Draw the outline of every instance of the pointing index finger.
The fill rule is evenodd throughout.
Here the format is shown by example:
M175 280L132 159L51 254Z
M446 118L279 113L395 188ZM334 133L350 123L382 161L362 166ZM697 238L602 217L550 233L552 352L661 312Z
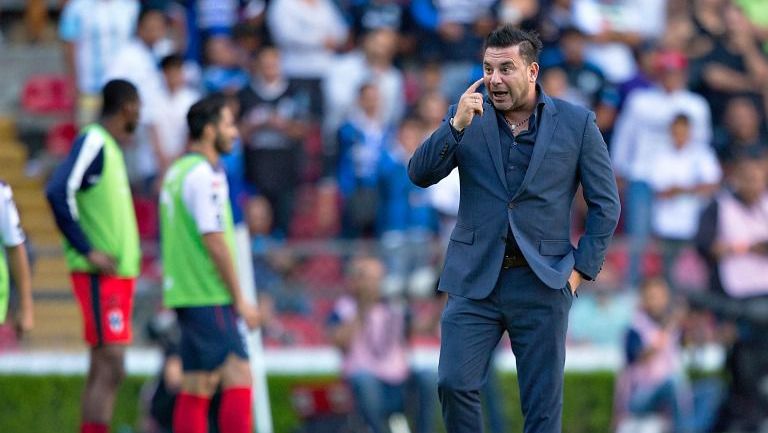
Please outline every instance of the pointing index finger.
M478 87L483 83L483 78L479 79L469 86L465 93L465 94L469 94L477 91Z

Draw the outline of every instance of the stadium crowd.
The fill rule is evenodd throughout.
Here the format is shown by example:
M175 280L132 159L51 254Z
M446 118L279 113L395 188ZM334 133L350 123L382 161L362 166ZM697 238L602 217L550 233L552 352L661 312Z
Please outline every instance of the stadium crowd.
M187 149L187 111L203 94L223 94L235 109L239 136L225 162L235 218L249 226L256 286L267 313L263 327L268 345L336 344L345 354L344 374L361 403L361 415L375 432L387 431L378 415L391 409L371 397L375 385L393 396L414 381L418 392L433 376L406 370L405 355L415 345L432 344L439 338L436 326L443 300L433 289L460 202L458 171L428 190L415 187L406 176L409 158L467 86L482 76L481 51L484 36L501 23L538 31L543 43L540 84L547 94L592 109L609 148L623 202L622 222L599 281L584 286L572 309L568 344L623 348L627 365L616 388L617 426L630 414L638 418L665 405L672 408L674 432L710 432L716 422L713 407L725 400L723 422L741 423L746 432L767 415L764 406L740 403L762 398L746 374L750 366L768 376L766 364L749 364L761 322L738 312L741 304L767 295L768 233L768 8L758 0L199 0L67 0L58 24L71 84L77 95L76 118L81 126L97 120L100 90L108 79L123 78L137 86L142 106L135 139L125 152L143 246L157 243L157 198L165 171ZM724 392L711 382L690 383L682 370L682 349L710 345L726 346L733 379ZM149 287L159 287L158 256L143 261L143 279ZM578 239L585 205L576 196L573 239ZM733 303L731 310L711 308L713 295ZM414 424L420 433L433 432L434 426L421 419ZM382 368L372 368L367 356L377 359L387 351ZM366 348L373 340L389 346Z

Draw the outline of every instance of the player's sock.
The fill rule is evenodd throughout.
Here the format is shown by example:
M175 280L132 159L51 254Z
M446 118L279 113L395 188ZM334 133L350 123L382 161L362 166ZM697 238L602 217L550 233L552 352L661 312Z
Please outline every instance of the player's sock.
M99 423L89 422L82 422L80 429L80 433L108 433L108 425Z
M173 433L208 433L208 411L211 398L183 393L177 395L174 407L172 426Z
M220 404L218 424L221 433L252 433L252 409L251 405L252 399L251 387L239 387L237 388L228 388L223 390Z

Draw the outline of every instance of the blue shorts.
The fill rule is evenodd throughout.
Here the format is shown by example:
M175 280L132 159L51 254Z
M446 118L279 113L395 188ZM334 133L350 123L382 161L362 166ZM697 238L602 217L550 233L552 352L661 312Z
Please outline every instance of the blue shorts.
M242 359L248 359L248 355L245 347L244 334L241 330L238 320L231 305L223 305L221 306L185 307L176 309L177 318L181 331L180 353L184 371L204 371L209 372L218 369L225 361L229 354L233 354Z

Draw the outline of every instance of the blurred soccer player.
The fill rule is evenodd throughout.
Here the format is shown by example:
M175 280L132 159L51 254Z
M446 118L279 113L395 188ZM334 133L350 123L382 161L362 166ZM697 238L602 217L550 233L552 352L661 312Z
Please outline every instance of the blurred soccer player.
M183 369L182 387L175 404L173 423L173 433L207 433L209 400L220 383L223 389L219 414L219 428L222 433L248 433L252 432L251 397L252 380L239 315L251 329L258 326L260 319L257 310L243 298L235 269L234 230L226 176L220 164L220 156L229 152L237 135L234 117L223 98L212 96L199 101L190 108L187 118L191 139L190 152L173 163L164 178L160 201L162 257L165 271L163 296L165 305L176 310L182 335L180 347Z
M0 180L0 246L5 248L0 249L0 324L4 323L7 315L10 289L9 270L19 294L19 308L14 318L17 334L21 336L32 329L34 324L30 269L26 249L24 244L25 236L20 223L20 218L13 199L11 187Z
M64 249L75 295L80 305L84 320L85 339L91 347L90 367L82 399L82 414L81 433L107 433L112 414L117 390L124 377L124 347L132 341L131 318L135 280L140 270L140 246L132 198L122 152L118 143L124 143L132 136L138 122L140 102L136 88L125 80L111 80L102 89L103 105L99 122L86 126L76 139L68 156L57 168L47 186L46 193L58 226L64 238Z

